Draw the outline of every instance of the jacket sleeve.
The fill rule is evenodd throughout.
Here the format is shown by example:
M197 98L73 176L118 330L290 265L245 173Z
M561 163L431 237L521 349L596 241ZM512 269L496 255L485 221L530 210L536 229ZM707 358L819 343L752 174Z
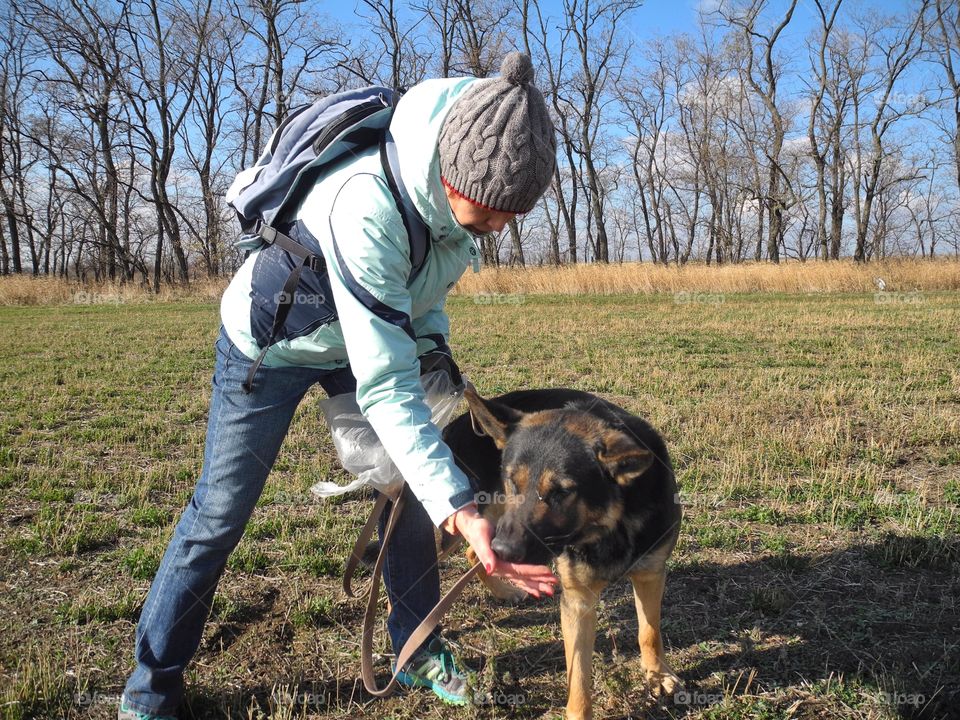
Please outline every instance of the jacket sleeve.
M392 199L382 180L364 173L348 180L341 188L328 218L303 218L306 223L328 220L329 228L311 228L321 242L327 261L331 286L350 364L357 381L357 398L360 409L371 424L397 468L434 523L439 526L449 515L473 501L475 496L465 475L456 465L451 452L432 423L419 380L418 341L411 317L412 300L406 285L411 268L407 236ZM442 330L439 314L433 327Z
M449 335L449 320L444 308L445 301L441 301L422 316L413 320L413 327L417 341L417 353L418 357L430 352L438 350L448 355L452 355L448 345Z

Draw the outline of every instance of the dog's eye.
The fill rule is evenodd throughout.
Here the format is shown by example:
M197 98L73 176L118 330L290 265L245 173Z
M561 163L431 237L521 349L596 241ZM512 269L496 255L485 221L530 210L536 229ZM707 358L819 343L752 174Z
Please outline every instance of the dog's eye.
M571 493L571 489L561 486L553 487L547 495L550 500L558 502L563 500Z
M573 491L569 488L561 486L557 486L549 489L545 497L537 490L537 495L538 501L545 502L559 502L565 499Z

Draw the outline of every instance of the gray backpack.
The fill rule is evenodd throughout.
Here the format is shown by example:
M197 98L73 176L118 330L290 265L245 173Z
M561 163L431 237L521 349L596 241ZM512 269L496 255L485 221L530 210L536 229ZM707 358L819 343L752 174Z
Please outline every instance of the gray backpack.
M268 329L265 325L258 342L262 348L242 387L251 392L253 378L270 346L276 342L291 311L304 267L323 275L327 265L318 247L310 248L293 238L291 229L300 205L311 189L333 165L347 156L379 145L384 174L408 235L413 279L423 266L429 249L429 231L403 185L399 170L396 149L389 131L389 125L399 93L384 87L372 86L331 95L293 110L272 135L267 149L253 166L239 173L226 194L227 203L237 211L242 233L234 246L247 251L272 246L287 253L290 269L284 281L277 276L276 302Z

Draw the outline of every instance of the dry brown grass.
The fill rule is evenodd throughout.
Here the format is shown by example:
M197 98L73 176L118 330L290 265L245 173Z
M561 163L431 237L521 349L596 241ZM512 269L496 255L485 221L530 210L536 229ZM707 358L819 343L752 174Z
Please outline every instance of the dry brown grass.
M572 266L520 268L483 268L479 275L467 271L453 293L467 296L526 295L616 295L620 294L781 292L785 293L876 292L881 278L887 292L960 290L960 259L916 260L911 259L859 264L849 261L770 264L758 263L719 266L696 263L683 266L630 263L608 265L582 264ZM187 299L216 302L230 279L199 280L188 285L166 285L158 295L139 284L89 283L85 285L57 278L36 278L29 276L0 276L0 305L124 304Z
M121 284L105 282L84 284L53 277L35 277L27 275L0 276L0 305L90 305L135 304L158 301L167 302L183 299L217 302L230 279L199 280L188 285L166 285L156 294L138 283Z
M605 295L692 292L719 293L768 292L800 293L811 292L873 292L878 289L877 278L883 279L885 291L900 292L954 290L960 289L960 260L895 260L859 265L850 261L770 264L765 262L711 267L700 263L681 266L666 266L647 263L628 263L608 266L592 264L556 267L484 269L478 274L467 272L458 284L456 292L466 295L497 294L555 294L568 295L591 294Z

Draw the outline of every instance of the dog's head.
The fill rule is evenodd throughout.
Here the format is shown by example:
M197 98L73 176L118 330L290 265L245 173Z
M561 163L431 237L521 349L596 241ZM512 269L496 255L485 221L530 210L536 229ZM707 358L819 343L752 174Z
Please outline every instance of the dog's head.
M472 388L465 395L476 426L491 438L502 453L501 471L504 493L488 500L493 503L503 503L492 548L505 561L544 564L568 547L588 543L615 528L624 516L623 490L637 480L652 464L654 457L622 424L608 421L585 406L525 413L479 396Z

